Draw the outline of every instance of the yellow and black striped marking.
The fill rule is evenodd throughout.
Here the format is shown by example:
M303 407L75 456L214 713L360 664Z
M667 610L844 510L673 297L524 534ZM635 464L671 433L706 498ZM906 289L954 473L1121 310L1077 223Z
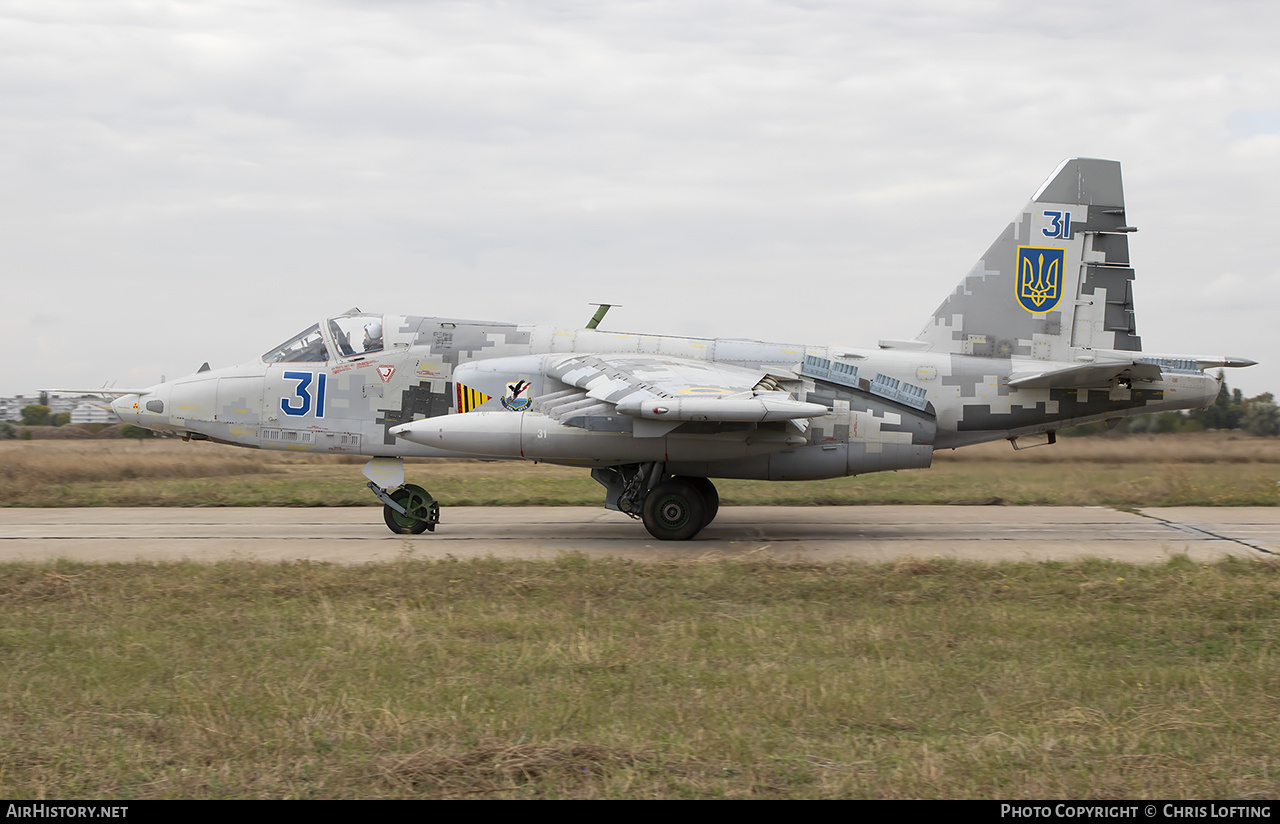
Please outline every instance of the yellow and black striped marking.
M457 399L457 403L456 408L458 412L468 412L489 400L491 396L468 387L460 383L456 383Z

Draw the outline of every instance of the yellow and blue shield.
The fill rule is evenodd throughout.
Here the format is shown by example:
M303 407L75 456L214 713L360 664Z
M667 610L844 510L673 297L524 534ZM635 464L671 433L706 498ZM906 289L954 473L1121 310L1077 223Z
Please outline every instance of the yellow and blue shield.
M1022 307L1032 313L1045 313L1054 309L1062 298L1065 250L1061 248L1018 246L1016 289L1018 300Z

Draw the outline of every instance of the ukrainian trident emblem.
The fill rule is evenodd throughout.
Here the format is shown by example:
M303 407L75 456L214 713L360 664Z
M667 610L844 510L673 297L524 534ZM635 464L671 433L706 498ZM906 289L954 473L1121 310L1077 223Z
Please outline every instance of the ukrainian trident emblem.
M1045 313L1054 309L1062 298L1063 272L1065 250L1060 248L1020 246L1018 250L1016 289L1019 302L1023 308L1032 313Z

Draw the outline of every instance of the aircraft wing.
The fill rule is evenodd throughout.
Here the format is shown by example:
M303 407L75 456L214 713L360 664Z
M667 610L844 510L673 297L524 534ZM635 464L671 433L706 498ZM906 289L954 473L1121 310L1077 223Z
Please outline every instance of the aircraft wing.
M80 395L99 396L118 397L126 395L142 394L148 390L144 389L125 389L109 387L107 388L81 389L51 389L43 391L65 395Z
M665 356L637 354L566 354L488 360L460 366L454 377L465 385L497 386L484 380L484 373L506 374L538 372L572 388L535 398L532 407L566 425L590 429L606 428L605 419L620 414L637 420L634 431L638 437L656 437L685 421L714 423L794 421L803 428L801 421L826 415L830 410L822 405L799 401L769 376L766 370Z
M667 356L634 354L614 355L575 354L548 357L543 373L571 386L585 390L590 397L611 402L615 404L633 395L660 397L699 395L707 397L724 397L751 391L767 375L764 371L707 361L698 361Z
M585 391L588 397L614 404L619 412L634 417L687 421L774 421L808 418L825 415L829 410L824 406L798 401L769 379L766 371L713 362L644 355L575 355L557 359L548 365L546 375Z

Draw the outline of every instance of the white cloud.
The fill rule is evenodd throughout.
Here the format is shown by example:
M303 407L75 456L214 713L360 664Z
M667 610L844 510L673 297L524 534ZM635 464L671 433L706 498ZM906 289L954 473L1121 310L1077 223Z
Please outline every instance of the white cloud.
M1258 303L1211 299L1206 285L1225 272L1248 278L1275 271L1277 137L1268 116L1280 107L1271 41L1280 11L1267 3L1077 3L1069 7L990 2L866 5L818 2L454 2L102 3L48 0L0 6L0 177L0 236L13 320L0 334L7 350L26 352L37 328L46 341L39 357L5 368L0 394L27 393L51 382L135 381L250 357L318 317L350 307L578 324L602 292L624 303L615 322L634 330L856 343L911 335L1062 156L1080 154L1121 159L1133 218L1140 333L1149 349L1222 351L1266 361L1275 350L1272 330L1253 323ZM1246 392L1280 389L1280 364L1237 373Z

